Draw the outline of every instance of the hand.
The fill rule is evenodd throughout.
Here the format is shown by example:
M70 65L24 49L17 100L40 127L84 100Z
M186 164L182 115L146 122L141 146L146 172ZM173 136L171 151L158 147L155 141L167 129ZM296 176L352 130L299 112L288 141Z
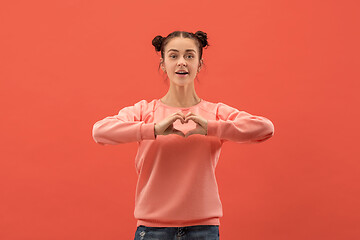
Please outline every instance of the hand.
M208 121L202 117L193 113L189 112L186 116L182 113L182 110L171 115L162 121L158 123L155 123L155 135L163 135L176 134L183 137L187 137L194 134L198 134L207 135L207 127ZM179 118L182 123L186 123L190 120L194 121L196 124L196 128L186 133L186 135L181 131L178 130L173 127L173 123Z
M166 118L162 121L158 123L155 123L155 127L154 132L155 130L155 135L162 135L175 134L185 137L184 133L183 132L178 130L173 127L173 123L178 119L183 123L185 122L185 115L181 112L183 111L180 111L173 114Z
M207 135L207 129L208 121L202 117L193 113L189 112L185 117L185 122L186 124L189 120L193 120L196 124L196 128L186 133L185 137L195 134Z

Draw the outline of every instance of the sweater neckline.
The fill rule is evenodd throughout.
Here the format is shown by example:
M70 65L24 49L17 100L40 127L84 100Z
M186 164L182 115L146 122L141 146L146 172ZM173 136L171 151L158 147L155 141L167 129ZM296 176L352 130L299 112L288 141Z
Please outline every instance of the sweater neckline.
M173 109L180 109L184 110L192 108L197 107L203 103L204 101L204 100L200 98L200 102L192 106L188 107L175 107L167 105L164 103L159 99L157 99L158 103L162 106Z

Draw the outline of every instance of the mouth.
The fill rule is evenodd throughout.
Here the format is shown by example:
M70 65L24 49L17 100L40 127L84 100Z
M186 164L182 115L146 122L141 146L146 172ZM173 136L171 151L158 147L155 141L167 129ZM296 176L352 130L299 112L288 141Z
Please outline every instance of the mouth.
M178 71L180 72L175 72L176 74L181 75L186 75L189 73L185 71Z

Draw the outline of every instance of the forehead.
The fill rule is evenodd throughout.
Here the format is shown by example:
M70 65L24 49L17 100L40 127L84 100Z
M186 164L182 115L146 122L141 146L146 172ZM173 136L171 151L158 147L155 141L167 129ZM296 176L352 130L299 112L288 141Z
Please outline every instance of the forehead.
M165 48L165 52L167 53L170 49L175 49L181 52L185 52L187 49L191 49L197 52L197 47L194 40L189 38L181 38L177 37L172 39L168 42L168 43ZM192 50L191 52L193 52Z

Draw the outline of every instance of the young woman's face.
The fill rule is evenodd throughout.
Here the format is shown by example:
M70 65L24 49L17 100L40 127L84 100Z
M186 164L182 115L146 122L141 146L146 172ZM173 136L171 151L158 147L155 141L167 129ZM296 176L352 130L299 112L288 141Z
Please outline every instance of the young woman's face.
M195 43L195 40L188 38L183 38L177 37L170 40L167 44L164 50L164 59L160 59L162 63L162 69L165 70L170 80L178 85L185 85L190 83L193 81L201 67L202 59L199 64L199 55L198 48ZM178 74L179 70L183 70L187 72L187 74Z

